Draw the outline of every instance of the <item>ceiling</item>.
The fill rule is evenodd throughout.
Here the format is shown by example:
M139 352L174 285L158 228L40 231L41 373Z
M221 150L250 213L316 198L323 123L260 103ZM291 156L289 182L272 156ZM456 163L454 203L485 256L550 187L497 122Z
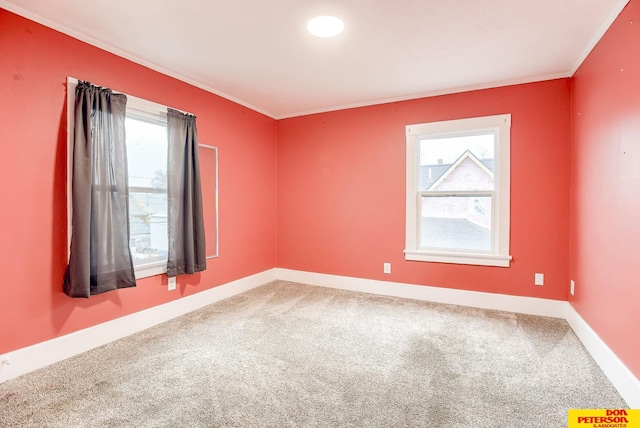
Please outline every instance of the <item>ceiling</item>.
M0 0L1 7L114 53L222 96L277 119L324 111L504 85L571 76L629 0L264 0L54 0ZM316 38L306 32L306 21L319 14L336 14L345 21L345 32L332 39Z

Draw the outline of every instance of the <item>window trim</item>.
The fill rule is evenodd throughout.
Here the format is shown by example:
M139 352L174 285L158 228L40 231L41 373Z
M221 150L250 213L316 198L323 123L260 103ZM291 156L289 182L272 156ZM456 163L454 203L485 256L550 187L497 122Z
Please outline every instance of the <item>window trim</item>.
M406 213L405 260L416 261L505 267L509 267L512 257L509 253L510 239L510 139L511 114L497 115L406 125ZM419 174L420 168L419 145L420 140L426 137L451 137L463 135L471 135L483 132L495 132L496 140L494 167L494 198L492 198L492 235L493 249L489 251L446 251L420 248L419 229L421 196L423 192L419 191Z

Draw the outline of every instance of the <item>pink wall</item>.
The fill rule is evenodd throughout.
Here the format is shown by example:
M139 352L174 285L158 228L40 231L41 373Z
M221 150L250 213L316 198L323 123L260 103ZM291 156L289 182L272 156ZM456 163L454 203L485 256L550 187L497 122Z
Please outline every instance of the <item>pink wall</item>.
M640 311L640 266L640 1L632 0L618 18L575 74L572 111L573 137L571 152L571 222L570 275L576 282L575 296L568 299L581 315L636 376L640 379Z
M0 215L0 271L2 275L2 296L0 300L0 354L65 334L157 305L275 267L275 195L276 121L212 94L123 59L0 9L0 159L4 160L0 173L0 195L3 205ZM208 269L200 274L178 277L178 291L168 292L164 275L140 280L137 288L112 292L86 299L71 299L62 294L61 287L66 261L66 126L65 83L68 75L197 114L200 143L219 146L219 216L220 258L208 260Z
M0 213L0 270L3 274L0 307L0 354L94 325L277 266L323 273L516 295L566 300L569 277L577 281L576 295L569 300L615 352L640 377L640 339L630 331L637 324L640 290L635 274L640 228L636 227L640 210L640 120L640 5L632 1L572 80L564 79L359 108L276 121L231 102L98 49L0 9L0 156L5 162L0 171L0 196L5 203ZM198 275L180 277L178 291L168 292L162 275L141 280L138 287L83 299L70 299L60 292L66 260L66 159L65 80L70 75L197 114L201 143L219 146L220 200L220 258L209 261L209 270ZM497 268L404 261L405 151L404 128L406 124L505 113L512 113L512 164L511 268ZM545 273L545 286L533 286L534 272ZM382 274L382 262L392 262L392 275Z
M569 127L570 79L551 81L463 93L292 118L278 121L277 233L278 249L277 267L348 276L461 289L566 300L568 287L569 207ZM510 268L485 267L405 261L403 253L405 237L405 125L409 124L504 113L512 113L511 144L511 253L514 259ZM545 286L534 286L535 272L545 273ZM383 275L383 262L392 262L392 275Z

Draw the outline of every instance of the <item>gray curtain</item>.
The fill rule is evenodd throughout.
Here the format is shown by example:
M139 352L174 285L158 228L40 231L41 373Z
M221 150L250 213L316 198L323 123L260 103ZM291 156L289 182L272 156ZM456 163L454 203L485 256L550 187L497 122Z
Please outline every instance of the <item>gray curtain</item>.
M114 94L110 89L98 87L86 82L79 82L76 89L73 155L72 196L72 235L69 260L63 288L64 292L71 297L86 297L104 292L136 285L129 242L129 214L127 162L125 138L126 96L122 94Z
M206 269L206 253L202 198L198 149L198 140L195 116L185 114L172 109L168 109L167 125L168 129L168 168L167 172L168 182L167 194L168 200L168 253L167 276L171 277L183 274L192 274Z

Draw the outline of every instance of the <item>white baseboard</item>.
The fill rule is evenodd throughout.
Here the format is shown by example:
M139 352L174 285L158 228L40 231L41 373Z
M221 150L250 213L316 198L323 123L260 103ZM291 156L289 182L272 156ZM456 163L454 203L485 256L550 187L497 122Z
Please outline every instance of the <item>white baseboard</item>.
M6 359L12 361L10 365L0 364L0 383L119 339L224 299L265 284L276 279L332 288L441 303L565 319L597 363L631 408L640 408L640 382L604 342L598 336L568 302L545 299L470 291L340 276L275 268L216 287L193 295L44 342L14 351L0 356L0 362Z
M357 278L291 270L278 268L276 275L277 279L307 284L360 292L456 305L526 314L559 318L565 318L566 309L568 302L564 301L481 292L445 288Z
M146 329L161 323L175 318L205 306L265 284L276 279L276 269L271 269L260 273L234 281L173 301L78 331L53 339L7 353L0 356L0 361L10 360L10 364L0 364L0 383L5 381L47 366Z
M640 408L640 382L616 355L599 337L573 307L569 302L545 299L497 294L382 281L290 270L278 268L276 274L277 279L307 284L375 294L480 308L565 319L591 355L626 402L630 408Z
M640 382L634 375L579 314L573 306L569 305L566 318L567 321L585 347L627 403L629 408L640 409Z

